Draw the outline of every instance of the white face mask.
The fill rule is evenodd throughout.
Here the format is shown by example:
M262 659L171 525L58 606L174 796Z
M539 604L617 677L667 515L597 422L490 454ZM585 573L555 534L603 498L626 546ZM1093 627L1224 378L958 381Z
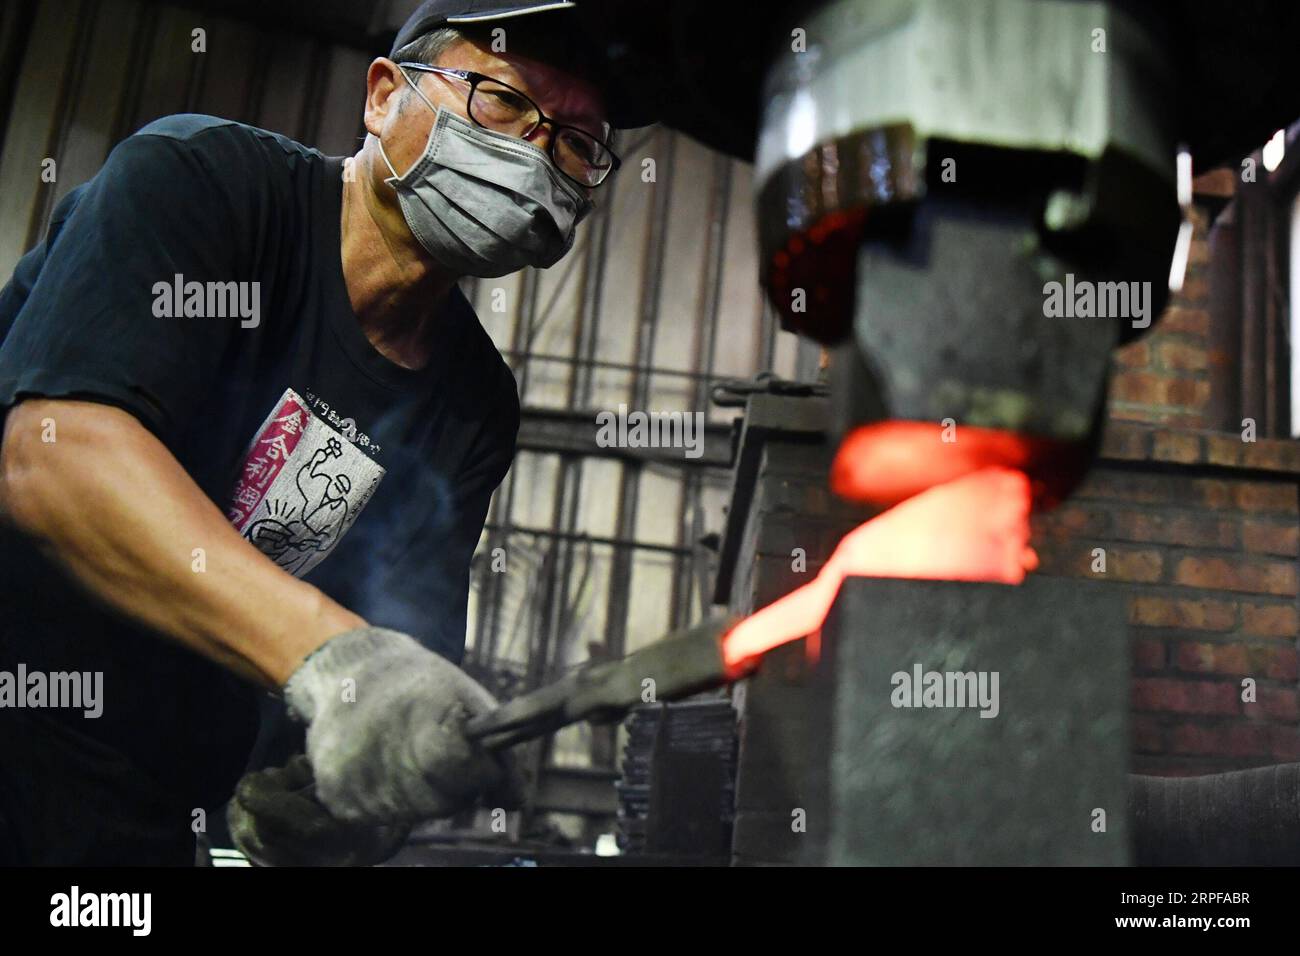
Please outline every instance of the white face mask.
M548 268L564 256L573 245L577 226L591 211L592 203L582 190L563 175L544 151L516 137L482 128L444 108L436 108L408 77L411 88L437 115L422 157L403 175L397 175L380 142L381 155L394 176L385 182L396 190L406 222L419 243L433 259L458 276L497 278L527 267Z

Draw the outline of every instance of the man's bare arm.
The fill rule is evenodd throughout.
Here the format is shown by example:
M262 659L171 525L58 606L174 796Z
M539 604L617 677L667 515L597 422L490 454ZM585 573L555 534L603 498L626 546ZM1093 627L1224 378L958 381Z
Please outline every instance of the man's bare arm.
M63 400L26 399L9 412L0 449L0 512L109 606L221 664L268 686L281 687L304 657L329 638L367 623L316 589L285 572L243 538L187 474L165 446L129 413L103 404ZM193 571L194 548L203 548L206 571ZM55 441L43 441L46 419L54 421Z

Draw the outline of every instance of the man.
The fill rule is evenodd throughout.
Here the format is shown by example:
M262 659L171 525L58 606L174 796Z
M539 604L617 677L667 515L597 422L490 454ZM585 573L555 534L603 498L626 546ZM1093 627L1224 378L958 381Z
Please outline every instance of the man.
M21 260L0 298L0 406L6 413L0 457L0 637L0 672L103 674L102 718L50 707L21 687L0 705L0 863L190 864L204 808L221 805L246 766L268 690L305 726L306 758L246 778L230 814L236 840L261 862L374 862L397 848L410 825L510 791L508 765L463 738L463 720L495 705L490 694L456 667L464 647L468 568L492 494L510 465L520 413L514 381L455 281L553 265L569 250L595 190L619 164L609 147L612 124L641 125L572 32L565 3L428 0L399 33L393 53L368 69L364 148L351 160L334 160L275 134L204 116L161 119L117 146L100 173L56 207L46 240ZM495 52L486 29L508 26L505 52ZM256 305L228 318L231 299Z

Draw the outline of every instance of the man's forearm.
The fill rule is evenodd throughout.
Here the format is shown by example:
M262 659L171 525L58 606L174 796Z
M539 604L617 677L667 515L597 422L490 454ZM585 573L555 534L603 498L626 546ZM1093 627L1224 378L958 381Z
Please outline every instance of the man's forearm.
M0 449L0 511L103 601L133 619L260 683L279 688L307 654L335 635L366 622L308 584L295 579L241 537L162 444L129 413L102 404L32 398L9 412ZM53 421L54 441L47 441L46 421Z

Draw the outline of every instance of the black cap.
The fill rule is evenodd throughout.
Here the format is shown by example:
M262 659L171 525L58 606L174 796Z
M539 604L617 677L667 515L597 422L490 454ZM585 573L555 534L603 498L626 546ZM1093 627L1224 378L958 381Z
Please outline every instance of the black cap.
M605 51L583 29L575 17L577 4L571 0L425 0L400 29L394 41L391 54L440 27L479 24L491 26L492 22L541 14L535 21L530 18L520 53L541 59L559 68L569 69L588 78L600 88L605 97L610 121L615 128L632 128L648 125L658 120L653 109L634 95L614 77Z

